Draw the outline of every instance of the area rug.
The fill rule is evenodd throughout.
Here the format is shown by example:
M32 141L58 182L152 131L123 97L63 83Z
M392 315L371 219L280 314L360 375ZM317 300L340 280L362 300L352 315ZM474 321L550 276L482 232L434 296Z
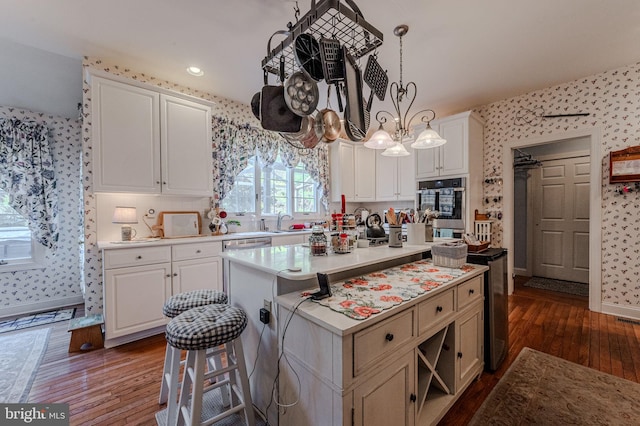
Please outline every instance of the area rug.
M0 336L0 403L22 403L27 401L30 389L41 361L46 349L50 332L50 328L44 328Z
M620 378L525 347L489 395L471 421L469 425L528 425L532 424L547 425L624 425L636 424L640 416L640 384Z
M534 276L525 283L523 284L524 286L560 292L576 295L588 297L589 293L589 285L585 283L580 283L553 279Z
M69 309L62 309L30 315L12 320L0 322L0 333L12 331L37 326L68 320L74 317L75 308Z

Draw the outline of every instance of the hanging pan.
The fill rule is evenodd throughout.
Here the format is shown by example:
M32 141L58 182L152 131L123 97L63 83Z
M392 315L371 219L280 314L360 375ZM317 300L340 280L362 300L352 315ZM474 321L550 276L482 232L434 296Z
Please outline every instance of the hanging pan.
M343 45L343 56L345 80L345 89L346 105L344 117L345 119L344 127L349 138L353 141L362 141L366 133L366 128L364 108L362 92L362 75L354 59L348 52L347 48Z
M318 41L310 34L304 33L297 36L294 41L294 52L297 63L308 75L316 81L321 81L324 77L320 52L320 47Z
M297 71L288 78L285 84L285 99L287 107L295 114L301 116L306 116L312 114L315 110L318 104L319 98L318 87L315 81L302 71Z

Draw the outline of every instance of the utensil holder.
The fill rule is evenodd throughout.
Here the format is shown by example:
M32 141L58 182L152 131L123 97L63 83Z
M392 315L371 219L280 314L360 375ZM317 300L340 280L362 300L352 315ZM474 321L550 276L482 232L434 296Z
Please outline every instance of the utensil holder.
M425 224L425 242L433 242L433 225L429 224Z
M419 245L425 243L425 225L421 223L406 223L407 231L407 244L412 245Z
M389 247L400 248L403 246L402 235L402 225L389 225Z

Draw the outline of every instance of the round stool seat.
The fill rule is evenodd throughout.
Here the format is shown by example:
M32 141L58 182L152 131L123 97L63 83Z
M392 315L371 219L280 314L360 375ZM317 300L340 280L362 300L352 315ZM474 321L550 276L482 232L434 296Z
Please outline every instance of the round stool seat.
M211 348L234 340L240 335L247 325L247 320L245 312L239 308L224 304L210 305L193 308L173 318L166 327L166 340L170 346L184 350L201 350Z
M169 298L165 303L163 307L163 314L169 318L173 318L193 308L214 304L224 304L228 302L228 298L226 294L219 291L208 289L201 289L203 290L198 290L180 293Z

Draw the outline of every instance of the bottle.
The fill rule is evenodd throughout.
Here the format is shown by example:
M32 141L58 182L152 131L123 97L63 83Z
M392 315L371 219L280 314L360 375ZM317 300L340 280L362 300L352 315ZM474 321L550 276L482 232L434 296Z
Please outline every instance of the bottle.
M315 225L312 229L312 233L309 240L310 251L313 256L319 256L327 254L327 239L324 233L324 228L319 225Z

